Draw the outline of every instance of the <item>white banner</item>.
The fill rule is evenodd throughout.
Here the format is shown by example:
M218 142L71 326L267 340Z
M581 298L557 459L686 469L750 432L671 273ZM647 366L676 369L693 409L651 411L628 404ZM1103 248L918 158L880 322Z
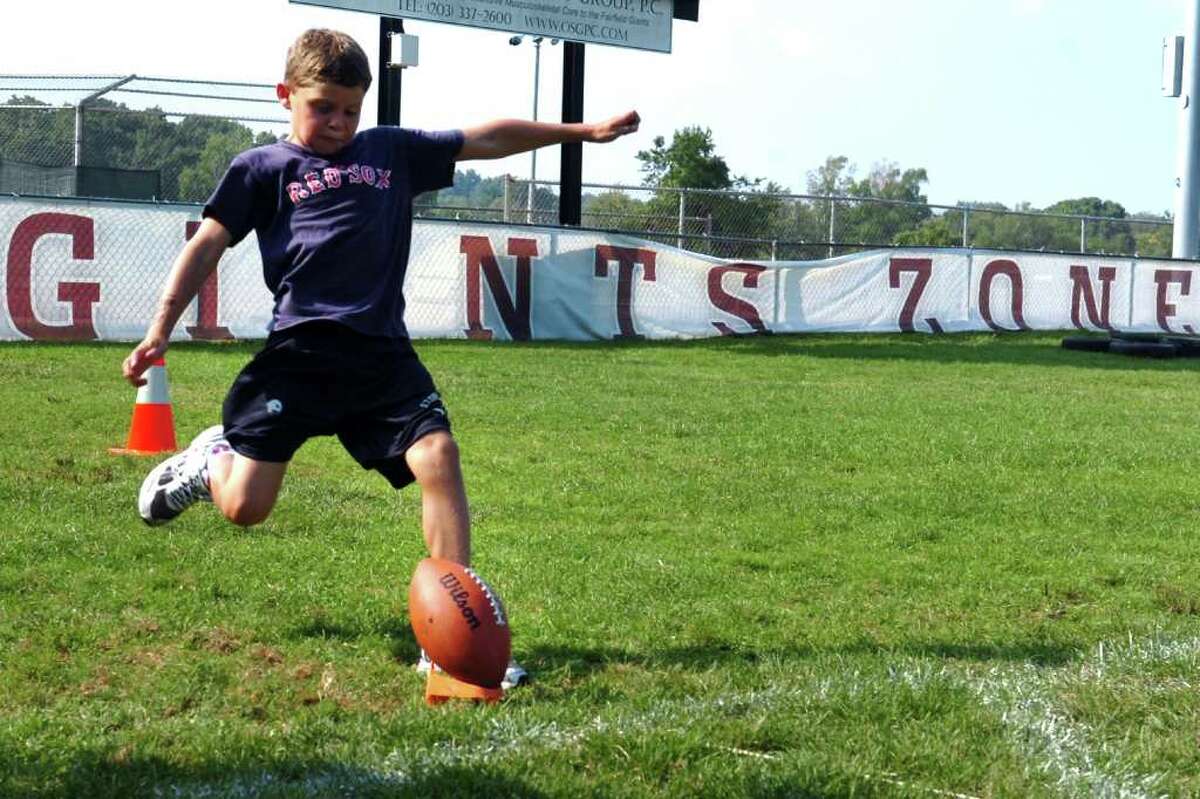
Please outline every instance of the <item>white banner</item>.
M414 338L553 339L688 338L762 333L1032 330L1083 330L1191 335L1200 330L1200 263L1029 253L903 249L866 252L818 262L730 262L634 238L575 230L418 219L405 286L408 326ZM0 198L0 340L137 340L143 335L171 265L199 220L197 206ZM273 302L263 283L257 243L252 235L225 255L173 333L177 341L265 337Z
M387 16L436 22L533 35L541 35L574 41L671 53L674 0L288 0L293 3L323 6Z

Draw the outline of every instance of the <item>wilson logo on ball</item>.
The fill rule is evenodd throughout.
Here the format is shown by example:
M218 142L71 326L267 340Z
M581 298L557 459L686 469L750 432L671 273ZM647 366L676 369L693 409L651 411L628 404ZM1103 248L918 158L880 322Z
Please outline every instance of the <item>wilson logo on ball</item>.
M478 629L481 625L473 610L468 603L470 595L455 575L451 573L446 573L438 581L447 591L449 595L472 630Z

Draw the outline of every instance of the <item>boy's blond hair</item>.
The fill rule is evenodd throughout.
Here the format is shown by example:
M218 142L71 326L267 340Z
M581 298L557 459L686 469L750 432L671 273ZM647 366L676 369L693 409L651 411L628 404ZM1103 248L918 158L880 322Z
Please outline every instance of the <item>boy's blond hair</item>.
M360 87L366 90L370 88L372 78L366 54L353 38L341 32L325 29L309 29L300 35L288 50L285 72L285 81L289 87L299 88L319 83L333 83L346 87Z

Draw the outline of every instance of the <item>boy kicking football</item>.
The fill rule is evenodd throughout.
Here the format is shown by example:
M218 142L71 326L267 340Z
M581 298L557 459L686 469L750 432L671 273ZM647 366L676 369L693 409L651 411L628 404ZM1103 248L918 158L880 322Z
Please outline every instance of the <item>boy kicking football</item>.
M271 329L264 346L236 378L224 401L221 424L202 431L185 451L159 464L144 480L138 498L139 514L148 525L167 523L196 501L211 501L234 524L251 525L265 521L274 506L290 460L301 445L312 436L335 435L360 466L380 472L397 490L415 481L421 488L423 533L430 555L470 564L470 522L463 477L447 411L431 377L416 355L405 327L403 283L409 255L414 196L452 185L456 161L502 157L564 142L607 142L637 130L640 117L633 111L597 124L562 124L499 120L458 131L427 132L383 126L357 133L362 102L372 80L366 55L351 37L333 30L308 30L288 50L284 82L275 91L292 118L288 138L238 154L202 211L203 223L175 261L146 335L122 363L124 377L139 386L148 367L166 352L171 331L225 251L254 230L260 247L265 281L274 296ZM521 682L525 673L513 663L505 686Z

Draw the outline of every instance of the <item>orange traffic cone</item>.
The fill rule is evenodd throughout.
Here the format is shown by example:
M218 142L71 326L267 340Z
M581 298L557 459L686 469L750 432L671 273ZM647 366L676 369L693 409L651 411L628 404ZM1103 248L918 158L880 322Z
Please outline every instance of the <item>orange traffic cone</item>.
M110 453L143 455L174 451L178 448L175 437L173 415L168 389L164 358L155 360L145 374L147 382L137 390L131 425L126 445L122 448L110 448Z

